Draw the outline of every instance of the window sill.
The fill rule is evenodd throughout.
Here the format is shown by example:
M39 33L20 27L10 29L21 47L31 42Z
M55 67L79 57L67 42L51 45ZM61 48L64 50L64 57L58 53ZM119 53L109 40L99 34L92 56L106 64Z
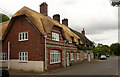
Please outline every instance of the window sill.
M71 61L74 61L74 59L71 59Z
M28 41L28 39L26 40L17 40L20 42L24 41Z
M59 64L62 62L56 62L54 63L50 63L50 65Z
M59 42L59 40L53 40L52 38L52 41Z
M6 60L0 60L1 63L6 63L8 61Z

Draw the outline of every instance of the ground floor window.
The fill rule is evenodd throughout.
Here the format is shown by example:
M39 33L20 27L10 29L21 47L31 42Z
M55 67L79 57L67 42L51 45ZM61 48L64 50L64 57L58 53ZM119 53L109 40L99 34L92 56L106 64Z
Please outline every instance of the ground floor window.
M87 53L83 54L85 55L85 59L87 59Z
M76 53L76 58L79 59L80 54L78 53Z
M24 62L28 61L28 52L19 52L19 61Z
M0 55L0 60L2 61L6 61L6 56L7 58L6 53L2 52L1 52Z
M70 53L71 61L74 60L74 53Z
M51 50L50 53L50 64L58 63L61 62L61 55L59 50Z

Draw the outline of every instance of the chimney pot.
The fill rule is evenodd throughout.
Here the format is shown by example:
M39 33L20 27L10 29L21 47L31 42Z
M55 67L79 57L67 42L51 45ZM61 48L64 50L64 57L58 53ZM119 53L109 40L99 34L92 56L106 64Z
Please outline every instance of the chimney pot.
M82 35L83 33L85 36L85 31L83 27Z
M55 14L54 16L53 14L53 19L59 22L60 24L60 15L59 14Z
M66 25L67 27L68 25L68 20L69 19L65 18L62 20L62 24Z
M40 13L44 15L44 16L48 16L48 11L47 6L48 6L46 2L43 2L40 6Z

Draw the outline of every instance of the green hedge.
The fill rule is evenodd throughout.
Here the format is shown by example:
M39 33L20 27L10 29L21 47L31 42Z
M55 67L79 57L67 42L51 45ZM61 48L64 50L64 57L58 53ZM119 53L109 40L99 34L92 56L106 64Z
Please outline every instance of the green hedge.
M93 48L89 47L87 47L79 45L77 48L80 50L93 50Z

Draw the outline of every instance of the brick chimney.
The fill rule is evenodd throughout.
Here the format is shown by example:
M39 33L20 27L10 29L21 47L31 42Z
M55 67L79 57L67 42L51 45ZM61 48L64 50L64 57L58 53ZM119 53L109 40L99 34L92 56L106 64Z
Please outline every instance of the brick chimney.
M64 18L62 21L62 25L63 24L67 26L68 26L68 19Z
M82 35L83 33L85 36L85 31L83 27Z
M53 19L59 22L60 24L60 15L59 14L55 14L54 16L53 14Z
M44 15L44 16L48 16L48 11L47 6L48 6L46 2L43 2L40 6L40 13Z

